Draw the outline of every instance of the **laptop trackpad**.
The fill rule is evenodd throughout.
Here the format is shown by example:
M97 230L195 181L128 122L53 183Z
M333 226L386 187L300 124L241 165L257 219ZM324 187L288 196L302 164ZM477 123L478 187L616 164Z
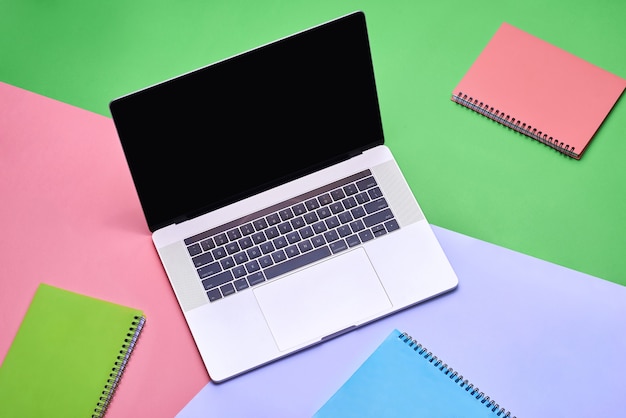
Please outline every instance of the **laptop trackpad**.
M277 281L255 289L255 295L280 350L284 350L303 344L317 341L322 338L368 319L373 319L376 315L389 308L391 304L375 271L364 249L359 248L300 271Z

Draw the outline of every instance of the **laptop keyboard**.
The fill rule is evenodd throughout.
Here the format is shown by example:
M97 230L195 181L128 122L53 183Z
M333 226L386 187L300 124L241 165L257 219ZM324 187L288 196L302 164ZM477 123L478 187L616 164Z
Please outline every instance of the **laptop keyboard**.
M399 229L398 224L370 170L359 173L265 209L246 217L185 239L185 244L209 299L213 302L312 263Z

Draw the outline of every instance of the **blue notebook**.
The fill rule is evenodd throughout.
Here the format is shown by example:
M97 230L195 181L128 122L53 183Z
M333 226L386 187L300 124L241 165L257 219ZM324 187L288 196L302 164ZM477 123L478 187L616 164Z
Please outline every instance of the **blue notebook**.
M457 372L444 363L407 334L394 330L366 360L357 370L316 413L315 417L371 417L394 416L436 417L511 417L510 413L492 400Z

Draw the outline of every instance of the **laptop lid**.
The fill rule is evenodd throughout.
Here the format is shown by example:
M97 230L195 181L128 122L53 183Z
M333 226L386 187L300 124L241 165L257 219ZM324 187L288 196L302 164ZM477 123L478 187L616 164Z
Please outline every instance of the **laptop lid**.
M189 219L341 161L384 142L364 13L355 12L340 18L114 100L109 105L150 231Z

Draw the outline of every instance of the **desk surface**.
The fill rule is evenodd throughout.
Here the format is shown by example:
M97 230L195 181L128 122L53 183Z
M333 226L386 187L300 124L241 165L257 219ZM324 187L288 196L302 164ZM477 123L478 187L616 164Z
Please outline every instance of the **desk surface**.
M507 21L626 78L624 47L626 3L609 0L499 2L425 2L329 1L284 3L275 0L222 2L193 0L181 5L169 2L115 0L108 2L65 1L46 4L32 0L0 3L0 80L94 112L56 105L33 108L32 96L0 90L0 192L3 198L0 276L0 358L4 356L38 281L45 281L79 292L144 309L150 319L109 412L111 416L173 416L208 380L152 245L110 120L97 114L108 116L107 105L110 99L360 8L367 15L387 141L399 162L431 223L626 285L626 216L626 198L622 184L626 174L626 104L620 99L581 161L573 161L454 105L448 95L502 21ZM462 362L468 375L481 379ZM96 244L83 244L89 235Z
M352 1L282 2L271 0L251 2L191 0L182 4L156 1L56 2L44 5L34 0L0 3L0 80L108 116L108 101L119 96L360 8L367 15L386 137L431 223L619 283L626 284L626 216L626 195L623 191L623 180L626 176L626 105L622 97L606 120L581 161L571 160L544 146L454 105L448 96L502 21L511 23L616 74L626 78L626 55L624 51L626 2L602 0L499 2L419 2L407 0L389 4L375 0Z
M625 349L626 288L443 229L434 229L460 278L459 289L284 361L277 362L228 385L213 385L208 378L152 244L111 120L104 117L0 82L0 135L2 139L0 195L7 197L0 206L0 253L4 254L0 266L0 360L4 357L39 282L44 282L95 297L142 309L148 319L107 416L173 417L201 390L188 412L225 409L251 383L260 380L275 387L292 382L295 387L309 387L308 394L281 405L258 392L258 408L285 407L285 417L315 410L347 376L347 372L369 353L384 335L396 327L404 328L480 385L488 387L491 396L518 414L532 416L543 403L529 402L525 394L548 395L558 408L572 396L569 406L579 411L620 410L624 408L618 380L626 373ZM550 384L543 371L558 370ZM342 364L340 370L328 366ZM507 369L509 376L499 373Z

